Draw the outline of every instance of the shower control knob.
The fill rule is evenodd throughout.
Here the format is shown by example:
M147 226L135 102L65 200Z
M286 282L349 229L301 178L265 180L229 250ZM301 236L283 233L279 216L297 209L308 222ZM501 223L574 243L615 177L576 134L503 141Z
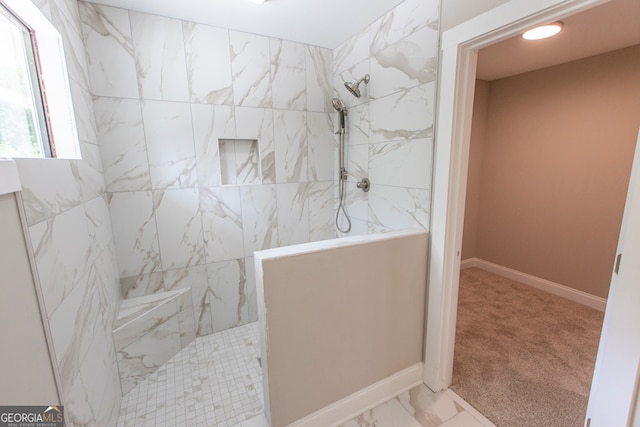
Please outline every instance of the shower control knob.
M363 178L361 181L356 184L357 188L361 189L365 192L368 192L370 189L371 184L369 179L367 178Z

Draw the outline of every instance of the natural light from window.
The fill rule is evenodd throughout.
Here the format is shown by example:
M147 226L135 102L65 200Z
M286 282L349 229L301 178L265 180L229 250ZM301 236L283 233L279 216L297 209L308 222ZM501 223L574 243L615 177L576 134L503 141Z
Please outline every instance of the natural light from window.
M43 106L35 57L32 46L31 36L29 30L2 7L0 7L0 52L2 52L2 61L0 65L0 157L50 157L49 141Z
M0 158L19 158L23 157L81 159L78 137L62 38L57 30L31 1L21 0L0 0Z

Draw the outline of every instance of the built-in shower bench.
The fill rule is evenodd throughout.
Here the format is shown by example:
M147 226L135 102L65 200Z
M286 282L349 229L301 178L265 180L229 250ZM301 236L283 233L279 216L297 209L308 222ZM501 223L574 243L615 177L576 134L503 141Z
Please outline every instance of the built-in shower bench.
M127 393L149 376L194 339L196 334L191 293L191 288L162 292L143 296L124 299L121 304L118 314L114 323L113 334L123 394Z

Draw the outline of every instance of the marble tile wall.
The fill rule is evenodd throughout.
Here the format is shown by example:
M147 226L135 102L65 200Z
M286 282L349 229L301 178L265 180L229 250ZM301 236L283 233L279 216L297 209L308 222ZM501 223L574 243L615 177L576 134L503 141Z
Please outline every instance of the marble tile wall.
M204 335L257 320L252 252L262 249L336 237L332 220L335 138L331 122L333 81L332 52L327 49L80 1L79 10L88 62L88 79L94 99L96 135L100 148L123 297L133 297L176 288L191 287L198 335ZM235 170L230 170L229 142L220 146L220 140L258 140L254 149L234 144Z
M195 328L191 292L190 288L177 290L138 297L124 300L119 313L114 324L113 338L116 351L123 394L126 394L143 381L186 346L195 339Z
M98 142L88 69L78 7L76 0L34 0L35 4L59 31L62 37L82 155L82 160L42 159L17 159L17 164L23 188L22 194L30 242L35 254L35 265L44 301L43 309L51 332L55 367L59 372L67 426L116 426L122 396L111 330L121 298L116 255L105 182L102 155ZM110 62L109 66L116 67L118 62Z
M348 108L346 140L346 168L350 174L347 185L347 209L352 218L352 235L410 227L429 229L430 198L433 147L433 124L439 36L439 0L405 0L404 2L333 50L333 75L334 93ZM361 86L362 98L353 97L344 87L344 82L358 80L366 74L370 74L370 84ZM354 185L364 177L369 177L372 185L369 193L362 192Z

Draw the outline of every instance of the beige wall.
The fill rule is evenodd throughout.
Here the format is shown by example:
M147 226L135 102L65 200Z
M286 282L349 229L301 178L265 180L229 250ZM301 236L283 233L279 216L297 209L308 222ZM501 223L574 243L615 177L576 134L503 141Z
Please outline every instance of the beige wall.
M317 411L345 397L422 361L426 280L427 232L416 232L409 234L392 233L341 239L256 252L256 272L259 313L262 331L262 362L265 388L265 411L273 427L281 427Z
M466 256L473 256L602 297L607 295L635 144L640 121L640 44L632 47L553 67L491 82L489 86L489 103L482 161L482 177L477 215L477 238L474 252L466 251ZM471 248L474 244L467 241L466 245Z
M2 383L0 390L0 401L2 405L53 405L60 404L36 293L21 222L18 211L15 194L0 195L0 236L0 275L1 279L0 310L0 342L2 346L0 353L0 376Z

